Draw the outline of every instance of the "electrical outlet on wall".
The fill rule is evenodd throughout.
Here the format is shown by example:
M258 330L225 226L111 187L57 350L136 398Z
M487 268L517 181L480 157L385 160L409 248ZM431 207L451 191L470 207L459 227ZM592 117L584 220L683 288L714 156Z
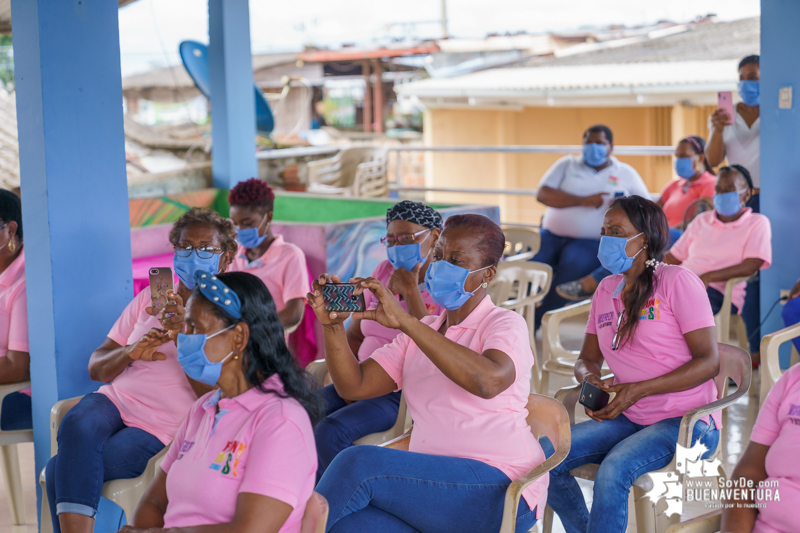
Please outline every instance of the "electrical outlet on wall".
M789 298L790 293L792 289L784 289L780 290L780 295L781 305L785 305Z

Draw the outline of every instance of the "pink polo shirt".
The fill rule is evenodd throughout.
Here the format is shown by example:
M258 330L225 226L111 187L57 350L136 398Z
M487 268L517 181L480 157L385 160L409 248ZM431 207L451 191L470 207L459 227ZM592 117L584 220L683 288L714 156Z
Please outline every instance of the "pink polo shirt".
M276 499L291 506L294 510L279 531L283 533L299 533L306 504L312 494L316 479L317 459L313 430L308 414L299 402L292 398L282 398L273 393L263 393L255 387L237 397L220 399L220 390L207 393L194 404L178 432L161 465L167 477L168 506L164 517L165 529L228 523L233 519L236 509L237 498L240 493L252 493ZM282 382L276 374L263 383L266 388L283 393Z
M301 249L292 243L285 242L282 235L275 235L274 240L262 257L249 262L245 254L247 249L240 245L235 258L228 271L238 271L247 272L256 276L264 282L273 298L278 312L284 309L288 301L298 298L305 298L310 289L306 259Z
M701 198L710 198L714 196L715 192L716 177L709 172L705 172L698 179L693 182L683 179L674 180L667 184L661 195L661 200L663 204L663 209L670 227L677 227L683 223L685 214L687 209L692 202Z
M649 380L665 375L690 361L693 357L684 338L685 333L716 325L704 286L697 276L683 267L661 264L657 267L655 292L640 313L639 322L633 338L616 350L612 350L612 342L617 329L618 315L625 309L621 297L624 280L623 275L613 275L605 278L598 287L593 298L586 333L596 335L602 354L615 377L615 383L628 383ZM717 390L712 379L692 389L642 398L623 413L627 418L637 424L650 425L668 418L681 417L692 410L717 400ZM720 412L712 414L717 430L722 428ZM708 422L707 416L702 421Z
M17 257L0 275L0 357L6 357L9 351L29 352L27 305L24 250ZM31 388L25 388L19 392L31 396Z
M445 337L478 353L492 349L501 351L513 360L516 373L512 386L491 399L483 399L466 391L445 376L407 335L401 333L388 345L377 350L372 357L397 384L397 390L402 390L414 423L409 449L413 452L478 460L499 469L512 480L530 471L546 459L542 449L526 421L532 368L534 360L529 343L528 328L524 319L517 313L495 306L487 295L462 323L448 328ZM545 475L527 488L523 495L530 508L537 508L537 517L542 517L545 507L549 477ZM422 322L437 331L446 320L446 315L424 317Z
M800 364L795 364L786 371L771 389L759 413L750 438L754 442L770 447L765 460L767 476L766 483L775 485L772 493L777 488L780 494L780 501L768 501L764 492L758 499L758 492L756 502L765 506L759 510L753 533L784 533L798 530L800 502L800 436Z
M106 395L117 407L126 426L140 428L155 436L165 444L170 442L190 408L197 398L177 360L177 348L173 341L160 346L159 351L165 354L168 359L161 361L147 361L135 360L108 384L101 387L97 392ZM132 345L140 339L152 328L161 328L158 319L148 314L145 309L151 305L151 293L149 285L135 296L125 309L107 336L121 346Z
M716 211L708 211L698 215L669 251L685 267L699 276L705 273L737 265L750 257L764 260L761 270L768 268L772 262L771 229L769 220L766 216L752 212L751 208L746 208L740 218L732 222L724 223L717 218ZM744 303L746 287L746 281L735 285L732 295L732 302L741 313ZM714 282L709 285L724 294L726 282Z
M361 330L364 338L357 355L360 362L369 358L375 350L389 343L399 334L398 330L387 328L374 321L364 319L361 323ZM379 264L371 275L386 286L394 270L390 261L386 260ZM444 309L434 303L423 283L420 287L422 297L429 315L438 315L443 313ZM366 309L371 310L377 309L378 299L368 290L364 293ZM406 302L397 296L401 306L406 312L408 311Z

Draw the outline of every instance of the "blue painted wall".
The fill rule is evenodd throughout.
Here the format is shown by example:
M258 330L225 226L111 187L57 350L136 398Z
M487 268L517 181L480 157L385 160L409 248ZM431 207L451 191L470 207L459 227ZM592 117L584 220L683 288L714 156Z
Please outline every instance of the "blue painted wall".
M99 386L88 378L87 365L90 354L102 341L132 295L131 255L124 141L117 1L61 0L12 0L17 104L28 297L36 463L37 475L50 457L49 410L57 400L89 393Z
M214 187L229 189L239 182L257 176L257 166L255 152L256 117L255 113L254 86L250 45L249 2L245 0L209 0L209 60L212 126L212 170Z
M777 298L780 290L791 288L800 276L800 242L797 211L800 204L800 165L796 162L800 150L800 30L800 3L795 0L762 0L761 31L761 100L760 104L761 122L761 210L771 220L773 235L773 265L761 275L761 309L764 316ZM789 86L793 88L793 105L791 109L778 109L778 89ZM762 334L781 329L780 309L776 309L765 325ZM783 367L788 364L788 359L782 358Z

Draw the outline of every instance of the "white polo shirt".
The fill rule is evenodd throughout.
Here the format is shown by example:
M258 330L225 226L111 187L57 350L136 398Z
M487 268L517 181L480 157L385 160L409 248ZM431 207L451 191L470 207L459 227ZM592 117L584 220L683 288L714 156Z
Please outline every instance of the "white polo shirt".
M547 207L541 227L558 236L599 240L605 211L617 195L627 196L634 195L650 198L647 188L635 169L611 156L610 165L598 171L585 163L582 156L567 155L554 163L540 181L539 187L546 186L579 196L588 196L599 193L608 193L603 205L598 208L580 206L564 208Z
M737 164L746 168L750 173L755 188L760 188L760 117L756 119L752 126L748 127L743 117L736 111L733 124L726 125L723 130L723 140L726 158L729 165ZM709 131L713 131L713 126L709 115L708 124Z

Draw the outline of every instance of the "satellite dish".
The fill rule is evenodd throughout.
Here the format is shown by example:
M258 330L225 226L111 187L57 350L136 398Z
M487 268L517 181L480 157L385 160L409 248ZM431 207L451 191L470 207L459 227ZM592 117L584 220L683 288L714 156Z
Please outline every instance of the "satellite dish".
M185 41L180 44L179 49L182 61L187 71L197 87L206 98L211 99L208 47L201 43L193 41ZM256 127L258 132L268 136L274 130L274 118L268 103L259 88L254 84L256 119Z

